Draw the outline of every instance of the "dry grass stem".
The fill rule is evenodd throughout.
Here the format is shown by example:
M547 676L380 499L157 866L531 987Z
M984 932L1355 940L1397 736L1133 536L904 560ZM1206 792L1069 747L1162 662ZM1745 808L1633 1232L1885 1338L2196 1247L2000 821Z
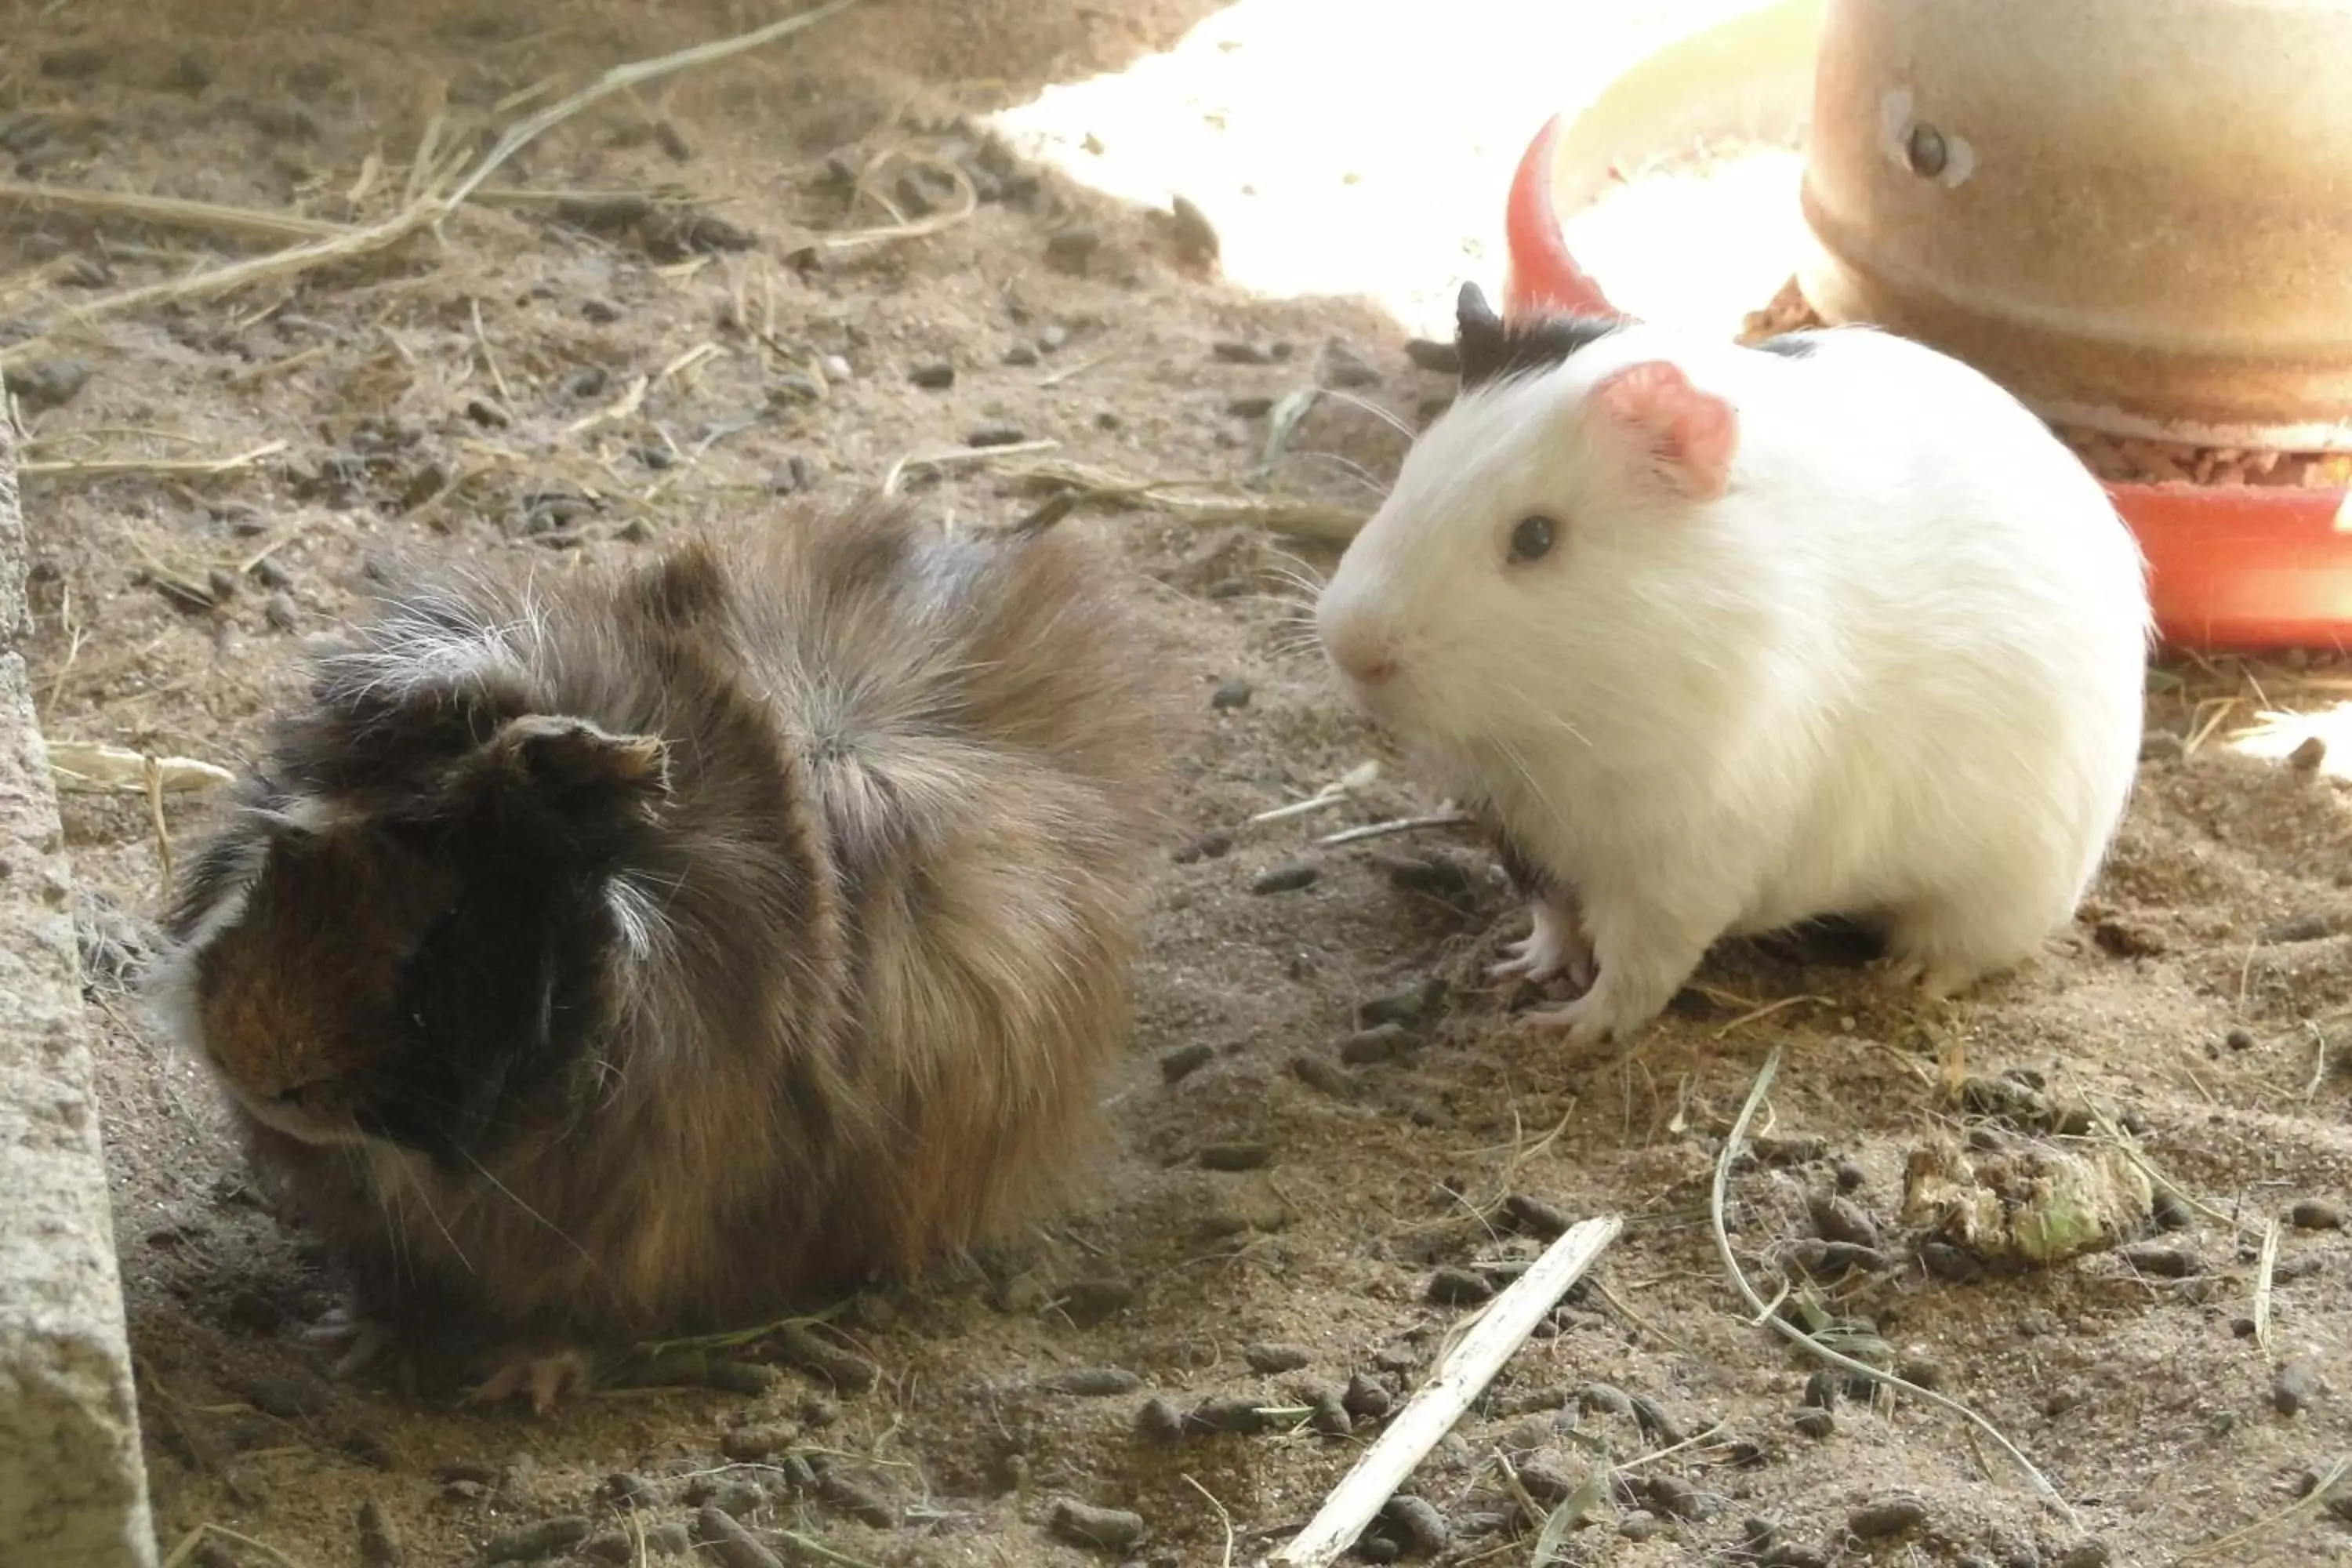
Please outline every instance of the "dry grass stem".
M1836 1350L1786 1320L1771 1314L1768 1304L1748 1280L1731 1246L1725 1218L1730 1168L1744 1144L1748 1130L1776 1076L1781 1058L1781 1047L1775 1047L1761 1068L1719 1152L1716 1165L1710 1200L1710 1221L1721 1261L1739 1294L1757 1315L1780 1336L1829 1364L1883 1387L1904 1392L1964 1419L1992 1440L2024 1472L2043 1500L2071 1524L2077 1521L2075 1512L2050 1481L2003 1433L1965 1405Z
M897 458L885 472L882 486L884 494L898 494L908 475L927 469L937 470L987 464L1057 448L1059 442L1043 438L991 447L971 447L954 443L918 448Z
M94 479L125 474L194 477L225 474L248 468L288 449L289 444L281 438L242 453L217 458L107 458L28 460L18 464L17 472L24 477Z
M100 743L50 740L46 744L57 789L66 792L133 794L194 792L234 782L236 776L230 770L207 762L179 756L154 756L131 749Z
M59 330L171 300L212 298L255 283L297 277L319 268L378 253L447 218L518 152L551 128L614 92L691 68L725 59L789 36L856 5L859 0L829 0L826 4L741 35L701 44L660 58L613 68L590 86L509 127L457 183L444 194L439 188L448 171L433 167L442 116L430 122L412 172L409 197L397 212L372 225L331 230L289 248L170 280L106 293L59 313L38 335L0 351L0 371L39 356Z
M1152 508L1174 513L1203 527L1237 522L1320 542L1344 543L1358 532L1370 514L1362 510L1255 494L1233 480L1131 477L1073 462L1058 461L1030 466L1014 476L1020 481L1056 491L1022 527L1039 527L1080 508Z
M106 191L0 179L0 203L17 202L37 211L78 213L100 217L121 217L163 226L211 231L282 243L330 239L348 232L347 226L297 215L136 193Z
M1475 818L1463 813L1440 813L1387 820L1339 831L1318 837L1313 842L1318 847L1334 847L1385 837L1425 831L1457 828L1475 825Z
M2272 1354L2271 1313L2275 1270L2282 1233L2280 1222L2273 1216L2263 1228L2253 1291L2252 1318L2256 1342L2266 1356Z
M2256 1539L2298 1519L2315 1514L2330 1505L2333 1489L2352 1471L2352 1455L2338 1458L2326 1472L2315 1477L2310 1489L2297 1500L2247 1526L2182 1553L2175 1562L2182 1563L2200 1562L2232 1553Z
M1312 795L1303 799L1259 812L1245 819L1248 826L1260 826L1307 815L1341 804L1377 780L1381 771L1377 760L1368 760L1351 768L1340 777L1322 786Z
M1223 1568L1232 1568L1235 1544L1235 1535L1230 1512L1224 1504L1190 1474L1184 1474L1181 1479L1209 1502L1218 1516L1223 1530L1223 1546L1221 1562Z

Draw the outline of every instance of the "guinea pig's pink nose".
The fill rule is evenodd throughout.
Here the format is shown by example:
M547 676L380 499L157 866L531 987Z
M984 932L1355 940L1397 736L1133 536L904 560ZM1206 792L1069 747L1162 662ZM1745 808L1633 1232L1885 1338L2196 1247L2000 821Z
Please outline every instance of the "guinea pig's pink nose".
M1349 617L1325 628L1323 639L1328 655L1338 668L1353 681L1367 686L1381 684L1395 676L1397 667L1394 641L1382 626L1366 618Z

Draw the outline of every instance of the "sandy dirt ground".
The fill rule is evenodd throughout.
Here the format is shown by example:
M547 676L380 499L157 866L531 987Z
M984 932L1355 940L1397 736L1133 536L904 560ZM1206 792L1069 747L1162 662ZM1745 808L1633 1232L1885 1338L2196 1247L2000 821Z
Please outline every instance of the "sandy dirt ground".
M1529 1564L1555 1511L1558 1562L2069 1564L2352 1562L2352 1504L2313 1489L2352 1452L2352 1254L2341 1206L2352 1196L2352 898L2345 783L2231 740L2267 710L2323 711L2352 679L2336 658L2163 668L2140 791L2109 874L2043 963L1930 1012L1857 970L1763 944L1727 945L1627 1060L1576 1068L1477 978L1519 925L1483 851L1440 832L1318 849L1315 836L1438 805L1340 701L1297 628L1300 592L1335 556L1297 534L1156 505L1074 515L1150 581L1213 717L1153 891L1133 1053L1107 1089L1116 1138L1075 1203L1006 1252L853 1301L821 1331L863 1370L825 1373L763 1341L700 1387L613 1390L551 1416L464 1405L387 1373L338 1380L299 1331L332 1303L330 1261L252 1199L204 1071L155 1041L116 984L94 974L116 1204L160 1536L182 1563L661 1562L716 1505L793 1563L1247 1563L1297 1530L1481 1299L1534 1257L1559 1216L1624 1213L1626 1235L1419 1470L1365 1558ZM1462 275L1493 279L1491 218L1456 221L1425 259L1324 297L1245 289L1140 191L1124 201L1007 153L973 118L1172 49L1216 9L1205 0L871 0L782 47L604 100L533 143L439 230L201 299L163 288L206 268L389 221L436 169L600 70L768 20L749 4L193 4L173 7L13 5L0 37L0 176L278 214L277 226L0 197L0 352L28 427L37 686L49 734L237 764L295 684L300 637L335 625L380 553L609 559L791 490L845 498L890 473L959 527L1012 522L1052 493L1040 465L1078 463L1118 480L1249 479L1303 527L1366 510L1452 383L1403 353ZM2055 1267L1984 1270L1904 1213L1913 1152L1947 1138L1990 1154L2057 1151L2164 1178L2150 1225ZM1729 1126L1771 1048L1786 1056L1727 1214L1745 1268L1885 1364L1969 1405L2049 1473L2071 1520L1948 1412L1827 1375L1750 1321L1716 1253L1707 1192ZM121 956L209 808L194 796L71 796L67 826L104 959ZM1376 760L1378 780L1314 813L1249 825ZM1067 1502L1114 1510L1108 1546L1072 1540ZM1240 1431L1162 1432L1204 1402ZM978 437L987 461L903 462ZM1331 387L1292 427L1286 397Z

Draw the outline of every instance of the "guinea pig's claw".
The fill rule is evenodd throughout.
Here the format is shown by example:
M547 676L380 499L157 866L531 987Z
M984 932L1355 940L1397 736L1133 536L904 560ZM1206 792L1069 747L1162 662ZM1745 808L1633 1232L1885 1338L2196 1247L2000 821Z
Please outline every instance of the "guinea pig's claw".
M324 1313L317 1322L299 1331L299 1338L304 1342L325 1350L341 1351L331 1368L331 1375L340 1378L351 1376L373 1363L391 1343L391 1331L383 1325L340 1307Z
M467 1397L469 1404L496 1403L522 1394L528 1396L535 1415L543 1415L567 1393L584 1393L590 1380L588 1360L578 1352L565 1351L550 1353L515 1355L505 1362Z

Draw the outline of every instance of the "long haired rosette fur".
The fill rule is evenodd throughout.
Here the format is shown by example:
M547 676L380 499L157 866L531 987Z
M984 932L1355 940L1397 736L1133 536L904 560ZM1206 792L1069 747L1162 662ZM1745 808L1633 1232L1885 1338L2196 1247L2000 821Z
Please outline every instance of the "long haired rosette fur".
M390 587L377 614L319 659L310 701L283 721L222 828L188 867L152 994L172 1028L217 1069L257 1166L349 1263L365 1314L393 1324L457 1310L515 1347L570 1347L749 1321L988 1237L1023 1212L1086 1141L1104 1067L1123 1042L1139 886L1165 786L1167 669L1113 587L1113 566L1065 536L952 539L878 501L840 514L806 510L705 538L625 570L420 575ZM520 1351L491 1388L552 1396L552 1363Z

